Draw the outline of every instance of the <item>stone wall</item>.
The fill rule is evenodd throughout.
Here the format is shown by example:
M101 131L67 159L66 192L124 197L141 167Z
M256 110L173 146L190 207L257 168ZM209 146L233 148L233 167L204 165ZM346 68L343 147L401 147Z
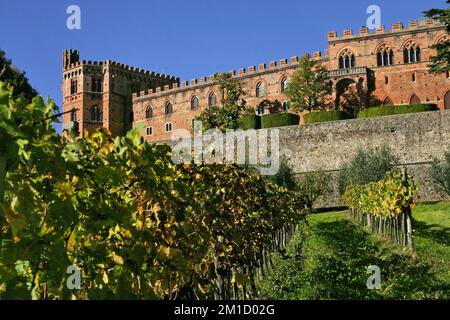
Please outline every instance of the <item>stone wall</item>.
M327 174L330 178L330 184L334 186L333 191L328 195L316 202L316 207L323 208L338 207L342 205L339 193L338 181L339 171L343 164L351 160L357 152L358 148L379 148L384 145L388 145L398 160L398 166L406 166L408 173L414 177L419 183L418 201L422 202L437 201L448 199L444 194L439 194L429 176L430 167L435 159L442 160L445 154L450 148L450 110L379 117L331 122L318 124L293 126L271 129L278 130L280 159L284 157L298 179L307 173L320 173ZM256 130L256 132L244 131L249 140L244 148L234 144L247 155L251 152L257 153L259 144L272 140L267 146L272 148L274 133L263 130ZM214 144L217 140L209 140L208 136L198 136L194 139L203 140L203 153L208 154L208 150L218 150ZM219 139L224 151L216 154L218 159L225 159L226 144L226 137ZM175 155L181 140L159 141L172 146ZM187 150L194 147L194 140L191 136L187 140ZM261 163L260 155L256 155L257 163ZM230 154L238 155L235 150ZM188 150L182 154L189 154Z
M320 172L329 173L332 183L335 187L335 192L325 201L321 200L318 206L323 207L337 206L341 205L337 190L339 169L355 155L358 149L370 147L377 148L385 144L389 146L399 161L399 166L406 166L409 173L419 181L419 201L436 201L444 199L444 195L437 193L428 175L429 169L434 159L442 160L446 151L450 149L450 111L431 112L341 121L328 123L280 128L280 153L286 156L288 164L299 177L307 172Z

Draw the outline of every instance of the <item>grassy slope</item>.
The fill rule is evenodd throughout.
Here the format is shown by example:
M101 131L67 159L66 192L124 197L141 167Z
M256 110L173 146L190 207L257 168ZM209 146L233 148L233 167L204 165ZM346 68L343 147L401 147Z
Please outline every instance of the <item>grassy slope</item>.
M300 235L294 239L283 257L275 257L273 273L259 284L262 298L277 299L428 299L444 298L450 299L450 250L449 246L450 218L450 202L431 205L422 205L415 209L413 215L415 222L415 251L411 253L376 236L372 236L346 218L346 212L338 212L313 215L308 218L310 226L306 240L302 243ZM367 290L366 283L368 276L365 271L369 265L377 265L381 268L382 290Z

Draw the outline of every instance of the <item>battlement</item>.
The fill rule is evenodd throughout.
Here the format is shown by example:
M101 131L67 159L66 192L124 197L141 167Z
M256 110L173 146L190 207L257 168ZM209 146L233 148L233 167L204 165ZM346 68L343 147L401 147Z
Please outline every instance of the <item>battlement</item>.
M79 53L77 50L71 51L73 50L67 51L66 49L63 53L63 67L64 71L83 66L98 67L103 67L110 66L121 70L129 73L133 73L157 78L175 81L179 81L179 78L172 76L164 74L154 72L134 67L114 61L109 60L103 61L79 60Z
M384 25L379 26L375 31L369 31L368 27L364 26L360 28L359 33L354 33L352 29L345 29L340 37L336 31L332 31L328 33L328 41L330 42L342 40L347 40L353 38L372 36L383 34L390 34L398 32L413 31L424 29L428 28L445 26L442 22L432 19L426 18L428 19L422 19L409 21L408 26L404 28L404 24L402 22L398 22L393 24L391 30L387 30Z
M214 75L207 76L209 77L203 76L197 79L181 81L180 86L178 83L174 83L170 86L165 86L154 89L149 89L144 91L133 93L132 100L138 99L154 97L164 94L170 94L204 86L210 86L214 84ZM246 68L240 68L237 70L231 70L228 72L232 77L237 79L250 76L257 75L263 73L287 68L291 68L298 64L300 57L294 56L289 59L282 59L278 61L271 61L267 63L258 64L258 66L253 65ZM327 58L319 51L314 53L313 60L321 60Z

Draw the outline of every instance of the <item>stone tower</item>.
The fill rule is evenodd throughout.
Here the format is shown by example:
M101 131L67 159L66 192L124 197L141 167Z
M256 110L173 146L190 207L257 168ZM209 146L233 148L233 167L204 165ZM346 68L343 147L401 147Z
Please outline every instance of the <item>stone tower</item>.
M179 84L178 78L148 71L132 67L112 61L97 62L80 60L80 53L76 50L63 50L63 78L62 82L63 104L63 113L77 108L77 111L63 115L63 133L70 129L76 129L80 135L85 131L92 132L101 127L108 129L114 136L125 134L132 126L134 118L132 107L132 93L149 88L155 88L167 85L171 86Z

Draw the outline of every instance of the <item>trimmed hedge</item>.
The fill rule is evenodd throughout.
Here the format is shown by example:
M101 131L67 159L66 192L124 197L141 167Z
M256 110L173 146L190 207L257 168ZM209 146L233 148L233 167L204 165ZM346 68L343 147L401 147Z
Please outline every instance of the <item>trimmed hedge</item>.
M437 105L435 104L418 104L416 105L402 105L386 106L374 107L370 108L360 111L357 117L360 118L366 118L380 116L393 115L411 113L423 112L434 111L438 110Z
M264 130L266 128L279 127L297 125L299 125L300 121L300 116L296 114L290 113L275 113L273 114L263 115L261 118L261 126Z
M312 112L304 115L304 122L305 124L309 124L325 122L336 121L343 120L348 118L346 114L342 111L336 110L333 110L329 111L324 111Z
M238 119L239 128L244 129L242 130L256 129L260 129L261 127L261 117L257 115L244 115Z

